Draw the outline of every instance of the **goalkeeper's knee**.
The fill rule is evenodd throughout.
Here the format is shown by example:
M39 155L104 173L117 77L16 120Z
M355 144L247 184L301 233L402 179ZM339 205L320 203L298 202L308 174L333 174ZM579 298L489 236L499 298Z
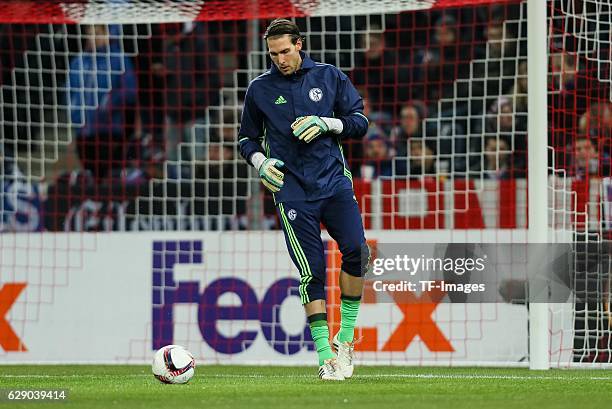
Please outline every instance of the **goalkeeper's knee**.
M367 244L365 242L349 246L342 254L342 270L348 274L355 277L363 277L369 268L370 260L370 250Z

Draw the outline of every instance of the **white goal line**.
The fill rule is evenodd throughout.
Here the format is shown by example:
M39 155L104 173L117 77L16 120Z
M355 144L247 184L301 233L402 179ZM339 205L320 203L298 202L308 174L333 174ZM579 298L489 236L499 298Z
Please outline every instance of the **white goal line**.
M476 379L507 380L538 380L571 381L587 380L594 381L612 381L612 376L564 376L526 375L496 375L446 374L364 374L362 375L354 375L353 378L366 378L370 379L383 378L427 379L459 379L472 380ZM33 378L37 379L42 378L85 378L94 379L98 378L137 377L152 377L152 374L130 374L124 375L104 374L100 375L86 374L75 375L0 375L0 379L4 379L21 378L19 379ZM270 378L293 379L309 379L315 375L308 375L304 374L296 375L275 375L253 374L206 374L202 377L209 378L220 378L249 379Z

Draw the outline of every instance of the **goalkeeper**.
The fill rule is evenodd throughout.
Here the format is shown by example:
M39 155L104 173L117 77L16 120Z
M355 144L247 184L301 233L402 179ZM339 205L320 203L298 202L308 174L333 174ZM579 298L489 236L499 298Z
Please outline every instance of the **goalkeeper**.
M264 35L272 63L269 70L252 81L247 89L239 134L239 148L243 157L258 170L263 185L272 192L283 229L289 253L300 274L299 292L307 317L319 359L319 378L326 380L343 380L353 375L353 344L354 330L363 288L363 275L370 260L359 209L353 191L351 174L344 159L340 139L345 138L362 138L368 127L368 119L364 116L362 99L346 75L334 66L314 62L302 50L304 40L296 24L286 19L275 19L268 27ZM337 241L342 257L342 269L339 282L341 293L341 330L332 338L336 354L330 345L325 300L326 266L320 226L323 222L332 238Z

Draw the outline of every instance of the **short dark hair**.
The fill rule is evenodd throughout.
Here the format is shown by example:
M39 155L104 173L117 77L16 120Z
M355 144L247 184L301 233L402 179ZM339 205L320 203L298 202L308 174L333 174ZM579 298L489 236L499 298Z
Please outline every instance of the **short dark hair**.
M267 40L268 38L280 36L285 35L290 35L292 44L296 44L298 39L304 41L304 37L301 34L298 26L293 22L289 20L280 18L272 21L267 28L264 34L264 40Z

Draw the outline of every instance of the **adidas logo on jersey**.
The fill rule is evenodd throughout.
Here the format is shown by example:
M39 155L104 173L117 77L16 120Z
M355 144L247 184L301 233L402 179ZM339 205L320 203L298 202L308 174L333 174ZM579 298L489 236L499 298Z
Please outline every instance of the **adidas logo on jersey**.
M275 102L276 105L283 104L287 103L287 101L282 95L278 97Z

